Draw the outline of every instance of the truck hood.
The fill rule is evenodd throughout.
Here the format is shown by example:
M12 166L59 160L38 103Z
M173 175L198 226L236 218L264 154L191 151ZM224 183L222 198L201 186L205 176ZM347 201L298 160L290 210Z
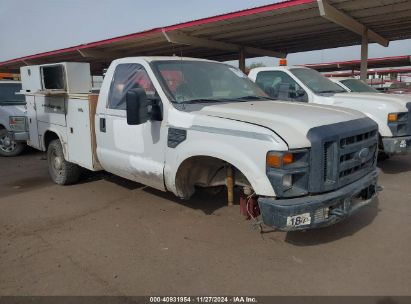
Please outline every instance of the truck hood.
M264 101L242 102L205 106L199 112L205 115L241 121L265 127L273 131L287 143L290 149L297 148L310 147L311 143L307 138L307 134L310 129L315 127L362 118L365 117L362 113L353 110L342 108L337 108L328 106L296 103L292 102L274 101Z
M392 95L381 93L359 93L350 92L346 93L338 93L333 95L334 101L335 106L342 105L347 102L354 102L369 103L374 107L383 110L385 109L389 112L407 112L408 110L406 106L407 103L411 102L411 96Z
M27 111L24 105L7 105L3 104L1 105L0 106L0 112L3 113L8 116L26 116Z

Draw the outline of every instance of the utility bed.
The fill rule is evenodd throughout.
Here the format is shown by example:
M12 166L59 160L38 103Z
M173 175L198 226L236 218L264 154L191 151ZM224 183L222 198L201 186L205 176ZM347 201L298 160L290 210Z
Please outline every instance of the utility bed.
M93 171L101 170L96 153L95 118L98 94L90 93L91 87L91 81L85 81L91 79L88 64L78 63L66 63L58 65L22 68L23 88L23 92L26 96L27 110L30 137L28 144L37 149L45 151L50 140L47 133L51 131L58 135L67 161L74 163ZM69 71L84 81L78 82Z
M54 130L60 137L68 161L73 162L92 171L101 170L96 153L96 140L94 124L98 95L94 94L57 95L44 95L39 92L34 94L26 94L30 139L28 144L33 147L44 151L46 150L47 138L42 138L42 134L47 137L47 130Z

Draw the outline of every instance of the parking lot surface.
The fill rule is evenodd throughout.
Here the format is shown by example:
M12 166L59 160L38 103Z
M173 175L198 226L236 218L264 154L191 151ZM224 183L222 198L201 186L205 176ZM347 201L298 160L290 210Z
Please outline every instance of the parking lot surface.
M380 184L385 188L377 200L346 221L324 229L290 233L278 232L265 228L263 235L239 214L239 206L226 207L224 194L216 197L200 193L188 201L181 201L169 193L165 193L104 173L87 173L79 184L64 187L53 184L48 177L47 164L42 153L29 151L22 156L13 158L0 158L0 295L254 295L411 295L411 156L397 156L378 164L381 169Z

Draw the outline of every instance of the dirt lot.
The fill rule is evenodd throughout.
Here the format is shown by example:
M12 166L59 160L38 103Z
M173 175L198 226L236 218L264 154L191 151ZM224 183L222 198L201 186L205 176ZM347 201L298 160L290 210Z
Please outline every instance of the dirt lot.
M349 220L329 228L297 233L269 232L262 235L240 216L238 207L225 207L224 196L216 198L200 195L186 202L178 200L171 194L166 194L105 174L87 174L80 184L67 187L55 186L49 179L43 154L31 151L20 157L7 159L0 157L0 295L208 295L212 294L227 295L249 294L256 295L411 295L411 157L396 157L380 164L382 172L379 183L385 187L377 202L365 208Z

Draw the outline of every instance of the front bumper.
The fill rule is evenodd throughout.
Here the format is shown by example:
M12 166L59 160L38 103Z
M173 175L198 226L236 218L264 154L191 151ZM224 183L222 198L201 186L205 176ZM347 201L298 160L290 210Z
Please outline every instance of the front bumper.
M9 131L8 133L11 140L13 140L19 142L24 142L28 140L29 138L29 132L27 131L19 132Z
M411 149L411 136L407 136L403 137L387 137L382 139L383 142L384 152L388 154L403 154L410 153Z
M338 222L350 216L362 207L371 203L377 195L377 189L378 171L375 170L359 180L338 190L323 194L302 197L290 199L259 198L258 202L264 223L269 226L275 227L279 230L286 231L302 230L329 226ZM301 215L305 215L299 220L294 220Z

